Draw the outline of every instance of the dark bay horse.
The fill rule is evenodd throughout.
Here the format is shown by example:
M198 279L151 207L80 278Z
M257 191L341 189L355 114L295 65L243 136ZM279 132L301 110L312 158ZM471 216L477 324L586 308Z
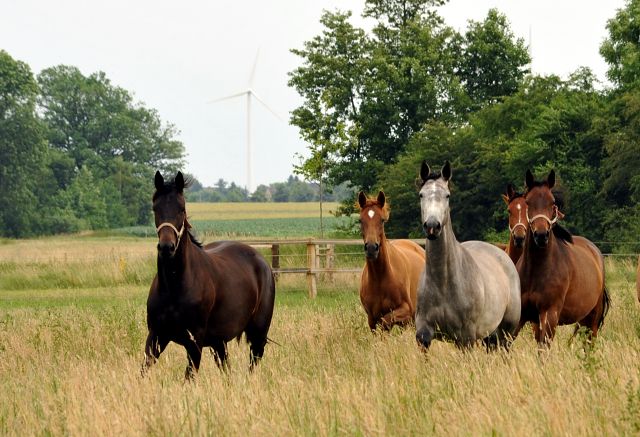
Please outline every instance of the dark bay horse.
M451 164L447 160L440 173L433 173L424 160L420 170L420 196L423 228L427 236L426 245L426 263L418 289L416 317L417 341L427 349L434 338L453 341L458 347L469 347L481 340L489 347L496 347L499 341L503 347L508 347L515 329L520 319L520 283L515 266L506 253L494 245L479 241L458 242L453 231L449 203L450 192L449 185L452 174Z
M152 283L147 303L147 322L149 331L145 348L145 359L141 370L143 374L156 360L171 340L185 347L189 363L184 376L188 379L199 369L203 347L208 346L212 348L219 366L224 369L227 342L244 334L250 346L251 369L262 356L273 313L275 292L275 282L270 266L260 253L251 247L235 241L222 241L211 243L204 247L192 236L186 214L183 190L189 185L179 171L175 178L166 182L158 171L155 176L155 191L153 197L153 208L159 241L158 247L157 274Z
M527 206L527 219L530 229L526 236L523 254L517 264L522 290L522 314L517 333L528 320L532 323L536 340L540 345L547 346L554 337L557 325L573 324L577 322L580 326L590 328L592 338L596 337L609 308L609 298L605 285L605 274L603 256L594 244L585 238L574 236L556 223L559 215L558 208L562 207L561 198L551 191L555 184L555 173L553 169L545 181L536 180L531 172L527 170L526 179L527 190L525 194Z
M377 198L368 198L361 190L358 197L358 205L361 210L359 219L366 257L366 263L363 269L360 284L360 298L368 318L368 325L374 331L377 325L390 330L394 324L403 325L413 320L415 315L417 289L420 275L425 263L424 249L410 240L396 240L390 243L386 238L383 225L389 218L388 203L383 192L379 192Z
M502 195L503 200L506 202L509 215L510 240L508 245L505 250L515 265L517 263L523 252L524 245L526 234L529 228L528 222L526 219L526 202L523 194L514 191L510 183L507 187L507 195Z

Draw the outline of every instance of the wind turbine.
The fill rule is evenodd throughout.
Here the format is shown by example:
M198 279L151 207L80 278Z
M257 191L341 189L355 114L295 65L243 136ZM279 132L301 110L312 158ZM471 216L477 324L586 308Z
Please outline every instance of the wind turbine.
M253 193L254 189L253 180L253 160L252 137L251 96L255 98L261 103L281 121L284 121L252 90L259 52L259 49L258 51L250 77L249 88L239 93L216 99L206 103L209 104L233 98L242 96L246 94L247 98L247 139L248 143L247 148L247 182L249 193Z

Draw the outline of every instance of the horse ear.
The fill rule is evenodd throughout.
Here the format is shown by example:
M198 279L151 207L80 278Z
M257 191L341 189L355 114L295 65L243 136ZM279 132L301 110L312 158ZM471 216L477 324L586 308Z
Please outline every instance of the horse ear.
M183 175L179 170L178 172L175 179L176 190L180 193L182 193L184 189L184 179Z
M377 197L377 202L380 208L383 208L385 204L386 200L386 197L383 191L380 190Z
M428 177L430 173L431 172L429 167L425 160L422 161L420 172L420 179L421 177L423 183L428 180Z
M556 170L552 169L546 181L549 188L550 189L554 187L555 183L555 171Z
M444 180L447 182L451 179L452 173L451 165L449 161L447 160L441 170L441 174Z
M507 195L503 194L501 195L506 204L509 205L510 201L510 199Z
M512 199L514 197L515 193L515 192L511 184L508 184L507 189L507 194L509 199Z
M161 190L164 186L164 181L163 177L159 171L157 171L155 175L155 180L154 182L156 190Z
M526 175L526 180L525 178L526 186L529 188L527 189L532 189L534 185L535 181L534 175L531 173L530 169L528 169Z
M366 204L366 200L367 202L366 196L363 190L361 190L358 195L358 202L360 206L361 210Z

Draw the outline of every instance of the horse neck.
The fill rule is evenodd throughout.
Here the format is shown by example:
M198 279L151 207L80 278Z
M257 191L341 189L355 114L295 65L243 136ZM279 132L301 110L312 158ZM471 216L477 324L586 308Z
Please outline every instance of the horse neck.
M515 246L513 234L510 234L510 239L507 253L508 253L514 264L518 264L517 263L519 259L522 255L524 250L523 248L516 248Z
M174 257L167 261L163 261L159 256L157 263L159 281L162 288L170 291L178 291L185 277L185 271L188 270L193 254L194 245L187 231L182 236Z
M538 247L533 238L533 233L531 229L529 229L526 234L523 252L521 258L522 267L526 270L531 271L537 268L545 270L547 269L546 262L552 260L557 260L558 258L556 254L561 250L552 229L550 232L549 243L544 247Z
M370 270L376 273L386 272L390 264L390 253L394 250L391 244L386 238L384 228L382 234L380 241L380 246L378 256L376 259L367 259L366 263Z
M449 216L447 219L447 224L443 226L442 232L439 238L435 240L431 240L427 239L425 248L426 252L426 274L436 283L445 287L460 272L460 264L463 253L462 249L454 234Z

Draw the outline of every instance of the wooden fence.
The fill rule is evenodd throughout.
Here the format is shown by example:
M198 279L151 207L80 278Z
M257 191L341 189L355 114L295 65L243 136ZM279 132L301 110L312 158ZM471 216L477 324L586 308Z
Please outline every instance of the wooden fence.
M275 275L293 273L306 274L307 278L309 298L317 298L317 275L322 274L327 274L332 282L334 274L347 273L360 273L363 267L349 268L335 268L335 251L334 249L336 245L352 245L363 246L363 239L321 239L310 238L298 240L263 240L243 241L244 243L257 248L271 248L272 268ZM284 268L280 266L280 245L306 245L306 267ZM426 239L413 239L412 241L420 245L424 246ZM321 260L325 260L323 268Z

